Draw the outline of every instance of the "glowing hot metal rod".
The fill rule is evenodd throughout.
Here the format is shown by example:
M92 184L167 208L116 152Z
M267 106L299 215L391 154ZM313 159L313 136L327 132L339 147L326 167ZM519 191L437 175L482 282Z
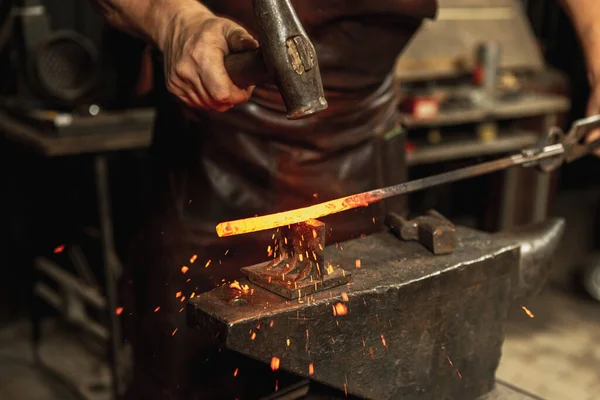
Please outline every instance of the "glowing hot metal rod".
M566 135L558 128L552 128L536 148L524 150L519 154L412 181L397 185L353 195L298 209L262 216L220 223L215 229L219 237L225 237L272 229L326 216L361 207L366 207L371 204L400 195L421 190L443 184L483 175L520 165L526 167L537 167L544 172L552 172L565 162L569 163L590 153L600 146L600 139L587 143L581 142L592 129L600 128L600 115L576 121Z

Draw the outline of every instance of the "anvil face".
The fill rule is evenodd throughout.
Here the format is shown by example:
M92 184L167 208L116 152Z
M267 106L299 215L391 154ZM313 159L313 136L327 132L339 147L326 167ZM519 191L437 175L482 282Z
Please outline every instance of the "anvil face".
M188 311L189 325L222 340L227 348L267 363L278 357L280 367L356 396L369 399L466 399L479 397L492 389L504 337L503 326L511 299L511 292L518 279L520 247L516 242L464 228L457 228L457 248L452 255L434 256L418 243L400 241L391 234L383 233L345 243L343 249L327 248L325 256L332 264L353 273L353 281L349 284L291 301L245 281L241 285L249 284L250 290L242 291L225 286L201 295L190 301Z

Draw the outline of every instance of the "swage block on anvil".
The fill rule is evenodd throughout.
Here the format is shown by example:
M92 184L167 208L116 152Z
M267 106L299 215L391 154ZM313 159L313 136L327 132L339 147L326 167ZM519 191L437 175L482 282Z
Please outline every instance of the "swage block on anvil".
M243 268L242 272L247 275L251 282L266 289L274 292L288 299L295 299L348 283L352 274L343 269L330 265L324 256L325 250L325 224L313 219L301 223L279 228L275 236L274 250L274 260Z
M359 398L382 400L477 399L494 389L496 370L500 360L508 309L511 305L520 306L541 287L563 231L564 221L552 220L527 230L504 237L456 227L456 250L449 254L435 256L424 246L414 241L403 242L390 233L376 234L344 243L340 249L328 248L328 262L353 274L351 283L291 300L252 284L244 280L240 281L241 290L226 285L195 297L188 304L188 325L222 343L226 348L271 365L275 360L278 367L339 390L343 399L344 391Z

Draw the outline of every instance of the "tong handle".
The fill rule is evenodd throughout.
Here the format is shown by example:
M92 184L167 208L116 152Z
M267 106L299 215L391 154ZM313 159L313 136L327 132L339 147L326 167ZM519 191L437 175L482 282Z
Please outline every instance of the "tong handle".
M563 144L565 148L566 162L572 162L590 153L597 148L600 147L600 138L590 143L583 143L585 136L595 129L600 129L600 115L593 116L575 121L564 139Z

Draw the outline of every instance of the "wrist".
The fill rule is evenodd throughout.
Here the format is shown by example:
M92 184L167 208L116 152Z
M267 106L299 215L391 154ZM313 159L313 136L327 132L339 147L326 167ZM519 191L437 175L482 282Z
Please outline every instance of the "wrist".
M196 0L169 0L160 5L163 7L153 7L148 18L148 25L152 28L150 32L151 38L160 51L164 51L169 37L173 35L172 31L183 24L191 18L198 20L206 19L214 17L214 14L205 6Z

